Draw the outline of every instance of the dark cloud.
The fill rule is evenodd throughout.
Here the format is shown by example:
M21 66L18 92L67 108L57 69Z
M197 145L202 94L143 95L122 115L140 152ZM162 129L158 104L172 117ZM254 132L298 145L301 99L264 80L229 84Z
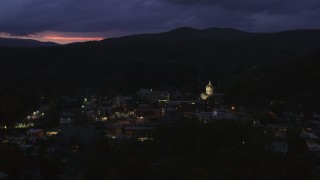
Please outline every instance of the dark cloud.
M161 0L169 3L187 5L198 5L202 6L204 5L219 6L223 8L235 11L245 11L249 13L258 12L265 11L263 12L282 13L295 13L299 11L318 9L319 11L320 5L320 1L318 0L263 0Z
M2 0L0 7L0 32L4 32L16 35L26 35L44 32L45 31L68 32L102 33L108 36L115 36L127 34L147 32L158 32L182 26L188 26L200 28L211 27L231 27L245 30L258 31L275 31L296 28L316 28L320 27L318 20L320 16L319 12L320 8L320 1L316 0L238 0Z

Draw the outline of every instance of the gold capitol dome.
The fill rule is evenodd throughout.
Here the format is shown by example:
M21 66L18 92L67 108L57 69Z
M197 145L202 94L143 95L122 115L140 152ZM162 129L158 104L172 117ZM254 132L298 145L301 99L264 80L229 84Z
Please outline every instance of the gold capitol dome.
M206 89L205 93L203 93L200 95L201 99L205 100L214 95L214 87L211 83L211 82L210 80L207 86L206 85Z
M211 81L209 81L208 86L207 84L206 88L214 88L212 84L211 85Z

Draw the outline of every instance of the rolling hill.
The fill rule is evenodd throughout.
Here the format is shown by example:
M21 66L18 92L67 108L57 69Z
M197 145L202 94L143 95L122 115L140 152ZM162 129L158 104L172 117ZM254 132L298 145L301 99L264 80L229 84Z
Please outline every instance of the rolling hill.
M320 56L320 30L300 30L272 33L255 33L245 32L233 29L217 28L211 28L202 30L190 28L179 28L168 32L153 34L143 34L107 39L95 42L76 43L62 46L31 48L0 48L0 77L3 87L10 88L16 88L27 87L31 89L46 91L63 91L67 89L73 89L94 88L109 94L128 93L133 93L140 87L155 88L172 88L199 93L203 90L203 85L209 80L213 81L218 91L226 93L227 100L242 103L260 103L272 99L287 99L301 103L313 102L311 107L318 108L320 99L318 93L320 88L315 85L320 73L318 60Z
M0 47L38 47L51 46L55 46L59 45L59 44L51 42L42 42L34 40L28 39L23 39L5 38L1 38L0 36Z

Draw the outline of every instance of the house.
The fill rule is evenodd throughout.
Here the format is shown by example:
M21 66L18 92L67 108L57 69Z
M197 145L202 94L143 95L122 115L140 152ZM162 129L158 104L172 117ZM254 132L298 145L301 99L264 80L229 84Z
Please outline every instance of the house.
M308 150L308 151L312 152L316 152L320 151L320 145L314 141L312 140L307 140L306 142Z
M61 145L69 145L73 143L86 144L90 144L94 142L95 141L96 133L95 129L93 128L88 127L84 127L69 125L71 126L65 126L61 127L60 131L58 135L58 139Z
M28 137L32 137L43 138L44 137L44 133L43 129L31 129L27 131L26 134Z
M177 110L179 112L194 112L199 109L199 104L195 101L169 101L167 105L167 108L173 108Z
M135 115L140 119L146 119L159 118L161 115L161 110L155 109L136 109L135 111Z
M43 129L31 129L26 132L27 138L27 144L31 144L33 145L39 142L40 139L44 138L44 133Z
M0 180L6 180L8 177L8 175L2 172L0 172Z
M209 121L213 119L213 113L211 112L197 112L199 113L195 113L195 116L200 119L204 121L205 122Z
M64 112L60 113L60 120L59 124L62 125L69 125L73 123L75 116L75 114L70 112Z
M151 102L168 102L169 100L169 96L170 96L169 92L155 91L154 92L151 88L150 90L148 89L142 89L137 92L138 96L140 96L140 97L145 99Z
M219 109L214 108L213 111L213 119L235 119L235 115L227 110L228 109L222 108L217 108Z
M274 141L271 145L267 145L266 148L268 150L278 153L286 154L288 151L288 143L286 142L278 141Z

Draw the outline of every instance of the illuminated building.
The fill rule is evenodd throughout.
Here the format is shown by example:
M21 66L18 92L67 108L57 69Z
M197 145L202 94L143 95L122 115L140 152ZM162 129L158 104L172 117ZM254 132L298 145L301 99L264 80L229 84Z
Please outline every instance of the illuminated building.
M206 100L210 97L214 95L214 88L210 81L209 82L209 83L206 87L206 92L201 94L200 97L201 95L201 99Z
M137 94L141 97L151 102L158 102L165 103L169 101L170 96L169 92L155 91L146 89L142 89L138 91Z
M233 120L235 119L235 115L226 109L224 108L217 108L219 109L214 108L212 114L213 112L213 119L233 119Z
M48 136L56 136L59 132L59 130L53 130L51 131L47 131L46 134Z
M26 132L27 136L32 137L36 137L40 138L44 137L44 133L43 129L31 129Z

